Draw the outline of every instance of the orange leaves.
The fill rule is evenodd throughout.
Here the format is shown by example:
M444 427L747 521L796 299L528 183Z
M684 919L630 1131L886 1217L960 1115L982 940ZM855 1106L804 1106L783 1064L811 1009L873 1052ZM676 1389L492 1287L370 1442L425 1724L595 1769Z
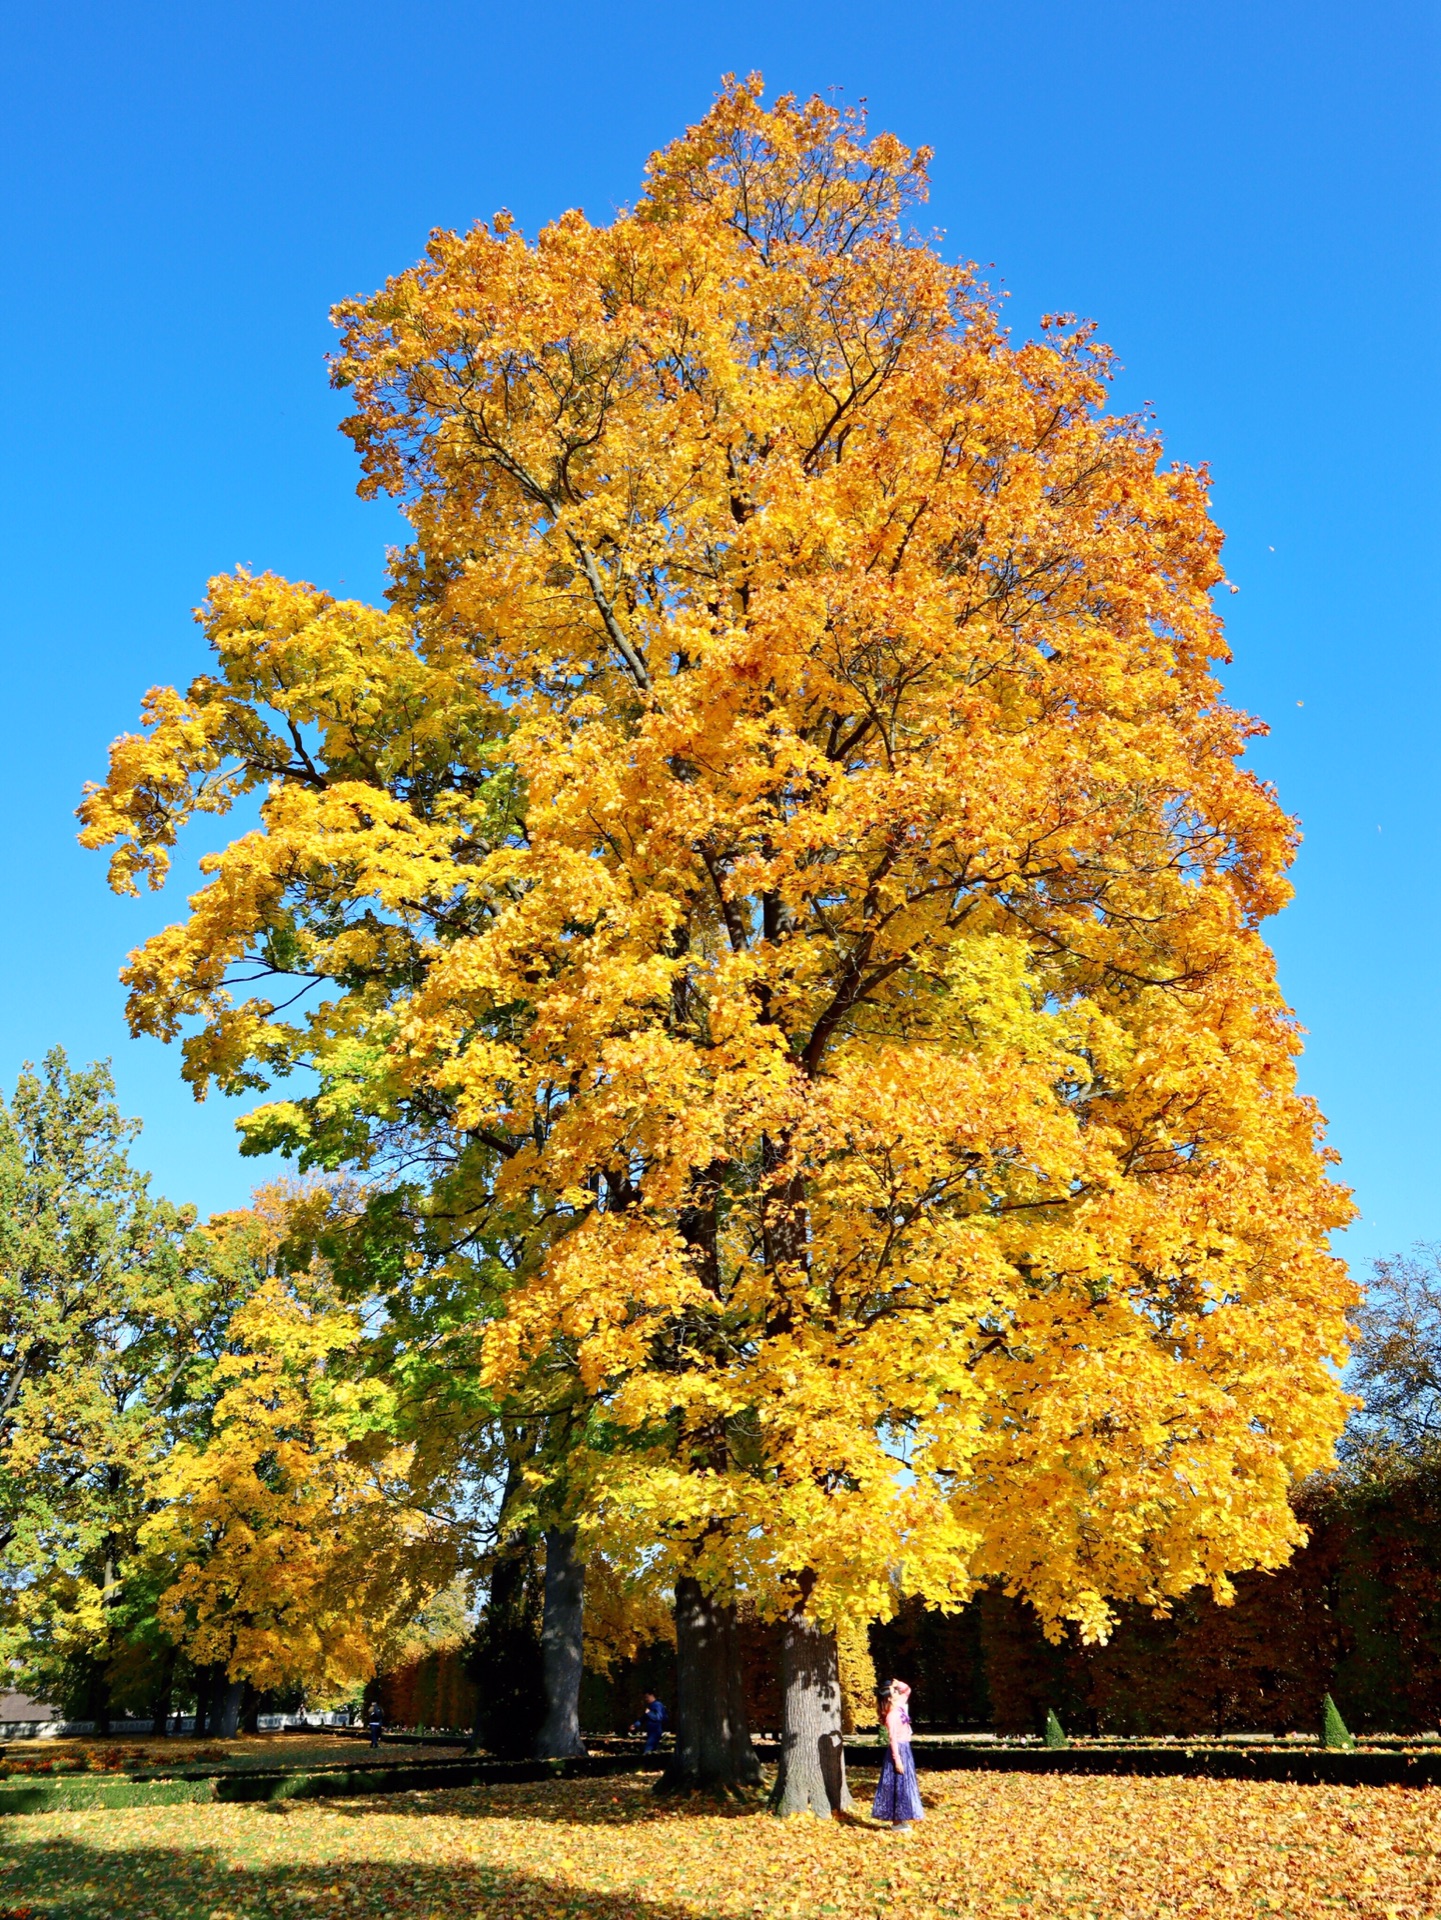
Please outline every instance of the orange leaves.
M1116 1598L1163 1599L1290 1550L1289 1481L1325 1462L1345 1408L1332 1373L1352 1292L1325 1239L1349 1214L1293 1071L1298 1038L1257 927L1287 896L1293 825L1238 760L1253 723L1227 709L1211 670L1226 648L1209 596L1222 574L1203 473L1167 467L1148 424L1105 414L1107 352L1067 320L1015 344L975 279L906 232L926 160L822 102L773 102L746 81L650 166L640 204L602 228L573 211L528 242L509 222L433 237L424 262L338 314L364 488L393 491L413 529L381 611L264 576L213 581L206 619L217 675L151 701L151 733L119 744L109 784L86 801L87 843L120 840L116 884L159 868L185 811L263 785L262 826L215 858L187 917L132 959L132 1021L168 1037L188 1022L186 1073L236 1089L304 1066L319 1088L253 1116L250 1136L323 1162L443 1167L434 1211L486 1276L466 1345L498 1407L567 1409L576 1438L557 1469L594 1535L651 1569L696 1553L771 1608L809 1566L821 1615L885 1610L895 1574L945 1604L989 1574L1096 1635Z

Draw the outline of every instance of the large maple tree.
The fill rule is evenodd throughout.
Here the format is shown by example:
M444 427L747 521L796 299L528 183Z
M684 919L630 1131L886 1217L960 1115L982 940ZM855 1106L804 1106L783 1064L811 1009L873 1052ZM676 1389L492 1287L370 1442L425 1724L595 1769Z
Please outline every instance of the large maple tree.
M570 1510L617 1555L659 1556L677 1585L685 1776L745 1770L726 1685L688 1650L724 1645L731 1596L790 1611L795 1723L832 1713L827 1628L888 1609L896 1582L948 1605L989 1577L1094 1635L1118 1600L1151 1603L1286 1557L1299 1537L1286 1489L1328 1458L1346 1406L1333 1374L1353 1293L1326 1237L1349 1213L1293 1067L1299 1043L1260 924L1285 903L1294 827L1241 758L1255 726L1222 699L1221 561L1203 473L1167 464L1149 421L1107 413L1107 352L1065 316L1016 342L980 283L907 228L927 159L825 102L764 101L747 81L651 163L638 205L601 226L572 211L529 241L507 219L433 237L424 262L338 314L364 493L394 495L412 526L381 609L267 575L216 578L201 614L216 665L185 692L157 689L83 809L88 844L117 842L112 884L158 883L183 820L260 789L260 824L213 857L186 919L139 948L127 970L135 1029L184 1039L186 1075L233 1091L307 1068L311 1090L263 1104L245 1124L251 1144L384 1172L387 1157L443 1178L448 1214L513 1249L483 1343L487 1386L500 1397L563 1369L589 1410L565 1463ZM822 1791L798 1764L782 1804Z

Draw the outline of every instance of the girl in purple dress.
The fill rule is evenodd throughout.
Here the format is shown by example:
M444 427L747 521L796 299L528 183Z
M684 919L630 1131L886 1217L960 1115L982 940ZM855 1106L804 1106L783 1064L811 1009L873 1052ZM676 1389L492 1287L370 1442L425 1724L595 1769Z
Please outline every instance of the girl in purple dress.
M895 1830L904 1831L913 1822L924 1818L911 1745L911 1723L908 1707L911 1688L905 1683L893 1679L884 1693L884 1724L888 1739L888 1746L872 1808L872 1819L890 1821Z

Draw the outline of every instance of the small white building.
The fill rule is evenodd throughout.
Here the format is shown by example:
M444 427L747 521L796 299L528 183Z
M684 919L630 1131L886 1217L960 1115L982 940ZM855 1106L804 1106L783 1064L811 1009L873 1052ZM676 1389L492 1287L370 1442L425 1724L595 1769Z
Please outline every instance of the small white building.
M52 1724L58 1725L61 1716L57 1708L26 1695L13 1691L0 1690L0 1738L21 1736L36 1732Z

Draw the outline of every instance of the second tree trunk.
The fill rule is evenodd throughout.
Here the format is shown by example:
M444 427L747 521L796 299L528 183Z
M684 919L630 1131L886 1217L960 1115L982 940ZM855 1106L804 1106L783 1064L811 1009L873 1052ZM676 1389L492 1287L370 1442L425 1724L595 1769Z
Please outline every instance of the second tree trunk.
M537 1738L535 1756L541 1760L585 1755L579 1724L579 1695L583 1663L584 1587L585 1565L576 1552L576 1530L552 1528L545 1533L546 1556L541 1650L546 1716Z
M671 1790L705 1789L732 1792L757 1785L762 1775L749 1733L734 1608L707 1593L695 1579L685 1575L675 1582L677 1649L676 1748L660 1785Z
M779 1770L769 1804L781 1816L810 1812L826 1819L852 1806L846 1780L842 1726L842 1706L836 1638L833 1632L823 1631L800 1609L785 1616L782 1653L783 1721Z
M245 1684L242 1680L229 1680L222 1671L219 1683L211 1698L210 1737L234 1738L238 1731Z

